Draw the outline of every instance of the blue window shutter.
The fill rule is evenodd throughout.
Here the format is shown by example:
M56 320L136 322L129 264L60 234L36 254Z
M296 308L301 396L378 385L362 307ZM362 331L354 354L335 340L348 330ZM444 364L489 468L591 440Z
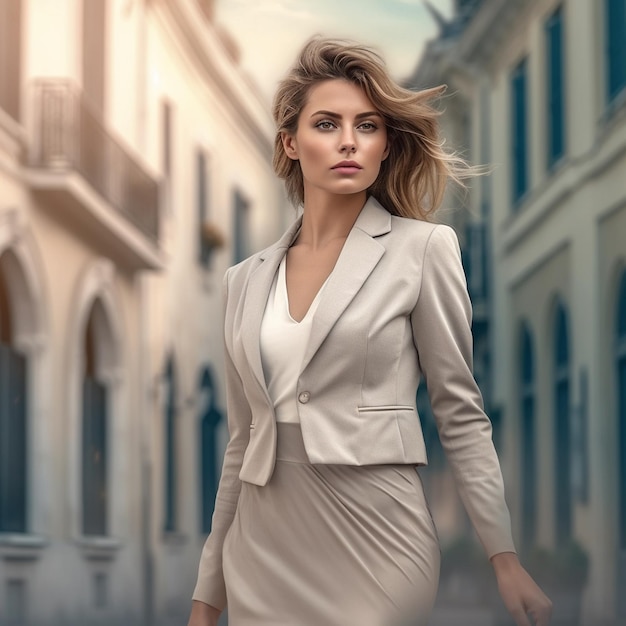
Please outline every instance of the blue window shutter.
M605 28L607 44L607 94L609 103L626 87L626 0L605 0L605 15L606 19Z
M548 20L546 24L547 79L548 117L547 139L548 143L548 166L553 166L565 153L565 125L564 68L564 24L562 7L559 7Z
M527 118L528 114L527 105L527 60L523 59L515 69L511 78L511 103L512 107L511 116L512 123L511 127L512 143L512 198L514 206L528 190L528 173Z
M27 454L27 418L26 403L27 381L27 365L25 356L17 352L10 345L0 344L0 532L26 532Z

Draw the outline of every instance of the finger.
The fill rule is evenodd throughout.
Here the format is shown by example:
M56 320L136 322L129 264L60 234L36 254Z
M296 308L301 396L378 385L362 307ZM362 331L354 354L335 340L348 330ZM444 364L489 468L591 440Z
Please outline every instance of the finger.
M551 606L537 608L530 613L536 626L548 626L551 616Z
M522 607L518 607L509 611L516 625L517 626L531 626L531 624L526 614L526 613Z

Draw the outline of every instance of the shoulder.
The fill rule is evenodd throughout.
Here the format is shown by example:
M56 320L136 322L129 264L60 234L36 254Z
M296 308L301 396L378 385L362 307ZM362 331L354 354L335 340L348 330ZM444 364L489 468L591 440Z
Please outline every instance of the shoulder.
M272 246L253 254L240 262L228 268L224 275L224 284L230 289L235 289L239 286L242 286L247 280L252 271L256 268L264 257L273 246Z
M460 252L459 241L455 230L450 225L411 218L392 216L390 236L395 244L402 241L429 254L447 250Z

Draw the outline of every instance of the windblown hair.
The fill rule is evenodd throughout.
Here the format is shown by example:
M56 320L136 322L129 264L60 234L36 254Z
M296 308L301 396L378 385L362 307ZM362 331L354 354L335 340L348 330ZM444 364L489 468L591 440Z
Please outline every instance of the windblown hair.
M387 128L390 154L382 163L378 177L367 191L394 215L426 220L431 219L442 202L448 179L463 186L462 180L475 171L461 157L444 149L437 118L441 114L431 103L444 93L446 85L415 92L401 87L390 78L382 58L369 48L355 43L315 37L305 45L292 69L279 85L273 102L273 115L277 130L275 139L273 164L276 174L285 181L287 193L294 206L304 203L304 183L300 163L287 157L282 144L281 133L295 134L300 114L306 104L310 88L320 82L331 79L345 79L361 87L383 118Z

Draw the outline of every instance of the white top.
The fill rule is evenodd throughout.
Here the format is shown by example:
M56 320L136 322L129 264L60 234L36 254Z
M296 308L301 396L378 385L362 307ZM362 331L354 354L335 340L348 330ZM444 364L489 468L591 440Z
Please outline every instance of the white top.
M286 280L286 254L282 260L270 291L261 326L260 337L260 348L265 379L271 401L272 399L277 422L300 423L297 407L297 383L310 334L312 321L323 289L328 279L321 287L303 319L299 323L290 316Z

